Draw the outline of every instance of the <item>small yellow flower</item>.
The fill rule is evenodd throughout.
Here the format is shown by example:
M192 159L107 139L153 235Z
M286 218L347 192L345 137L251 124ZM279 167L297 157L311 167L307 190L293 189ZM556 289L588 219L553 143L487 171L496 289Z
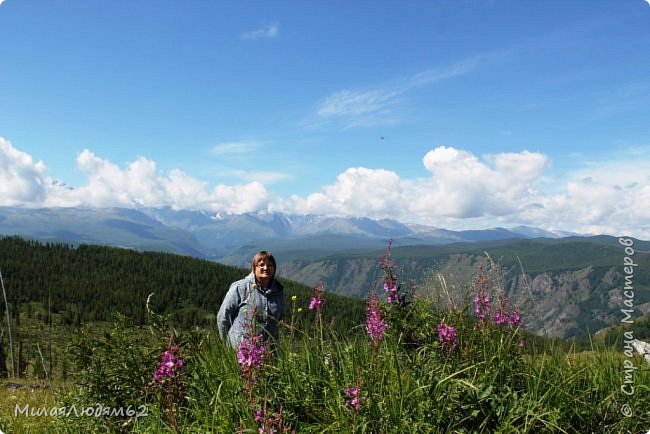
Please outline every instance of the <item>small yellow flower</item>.
M303 310L300 306L297 310L298 313L302 312L302 310Z
M245 313L247 313L248 312L248 308L244 308L243 311Z
M297 296L295 295L294 294L291 298L291 300L295 302L297 300Z

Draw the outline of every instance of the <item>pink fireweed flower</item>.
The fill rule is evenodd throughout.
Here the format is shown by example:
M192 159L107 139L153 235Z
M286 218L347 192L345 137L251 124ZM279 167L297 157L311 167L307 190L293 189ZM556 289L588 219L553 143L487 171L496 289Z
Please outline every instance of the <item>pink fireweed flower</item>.
M514 311L509 317L508 322L511 326L518 327L522 324L522 320L521 315L518 311Z
M384 252L381 262L381 265L387 275L393 267L394 266L393 262L390 257L391 256L392 244L393 239L389 239L388 245Z
M474 312L476 317L483 320L490 309L490 298L489 294L485 293L480 293L475 296L473 301L475 305Z
M313 310L319 312L322 310L325 301L316 297L312 297L310 301L309 308L311 310Z
M249 376L263 365L266 357L266 347L264 344L263 335L259 335L250 337L244 337L241 342L237 354L237 359L244 376Z
M394 264L390 257L391 255L392 243L392 239L390 239L381 261L381 266L384 272L385 277L384 280L384 290L387 294L387 303L392 305L400 302L399 287L396 276L393 273Z
M397 282L393 280L386 279L384 285L384 289L387 293L387 300L388 304L394 304L400 301L398 290L399 288Z
M361 403L362 399L360 396L360 387L351 387L346 389L346 397L349 399L346 399L346 405L352 408L356 411L359 411L361 407Z
M369 338L370 337L372 345L375 346L382 340L387 326L386 322L383 318L383 314L379 308L379 301L376 292L372 291L368 299L367 306L367 322L366 327Z
M258 426L258 434L295 434L295 430L291 429L290 425L289 425L282 420L284 412L281 406L279 412L271 412L271 410L267 409L267 403L265 398L264 408L255 411L254 419Z
M482 319L489 315L490 308L489 281L487 274L483 268L484 267L480 265L478 274L474 282L474 287L476 294L473 300L474 302L474 313L477 318Z
M179 347L173 344L174 334L170 338L167 348L161 354L162 359L157 365L152 384L162 396L166 411L165 413L169 422L174 429L178 432L178 426L175 414L174 407L184 401L185 391L183 381L185 364L179 353Z
M321 313L325 304L324 295L325 292L323 283L319 283L318 285L313 288L313 295L310 301L309 309L314 311L318 313Z
M182 372L185 366L183 361L178 352L178 347L176 346L170 345L167 350L161 353L162 361L157 364L157 369L154 374L154 381L161 383L168 379L174 378Z
M263 422L264 420L264 410L260 409L259 409L255 411L255 416L254 418L255 422Z
M457 334L455 327L446 324L443 322L437 326L438 338L443 348L454 348L458 345L458 341Z
M518 311L515 311L511 314L507 314L504 309L499 309L495 314L494 320L496 325L509 325L514 327L518 327L522 324L522 320L521 315Z
M494 320L496 325L508 324L510 320L510 319L509 315L508 315L500 309L495 312L495 315Z

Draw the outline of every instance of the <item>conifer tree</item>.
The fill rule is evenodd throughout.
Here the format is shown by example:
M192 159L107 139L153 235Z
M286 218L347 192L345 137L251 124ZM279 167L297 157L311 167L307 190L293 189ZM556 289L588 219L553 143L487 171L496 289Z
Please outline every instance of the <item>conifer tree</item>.
M6 357L4 349L4 343L2 339L0 337L0 378L7 378L8 374L8 371L6 365Z

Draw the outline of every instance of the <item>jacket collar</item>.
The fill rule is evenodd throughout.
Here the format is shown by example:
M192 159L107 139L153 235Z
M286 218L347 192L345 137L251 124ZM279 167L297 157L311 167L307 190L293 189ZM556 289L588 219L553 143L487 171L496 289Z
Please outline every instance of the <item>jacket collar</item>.
M254 277L254 272L250 272L245 279L252 287L265 294L273 294L281 291L283 288L275 278L272 279L271 285L267 292L263 291L256 282L255 275Z

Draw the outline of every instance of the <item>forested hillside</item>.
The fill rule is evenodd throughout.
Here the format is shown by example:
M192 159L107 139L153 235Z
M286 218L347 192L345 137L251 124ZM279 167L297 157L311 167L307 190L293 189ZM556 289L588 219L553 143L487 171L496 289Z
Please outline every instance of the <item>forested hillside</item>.
M66 321L72 322L109 320L113 311L118 311L139 321L143 321L147 296L153 292L150 306L159 311L175 311L181 306L190 311L188 316L199 318L217 307L227 281L241 276L241 271L231 267L220 267L205 261L157 253L140 253L135 251L98 246L81 245L77 249L63 244L42 244L17 238L5 238L0 241L0 261L10 302L17 304L34 301L50 304L53 313L66 312Z
M79 326L82 322L110 320L114 312L119 312L139 323L143 323L147 298L151 293L150 306L155 312L171 314L176 327L213 326L217 310L230 284L246 275L248 270L219 264L205 260L165 253L144 252L101 246L82 245L78 247L61 244L45 244L16 237L0 238L0 266L12 311L25 310L29 302L38 302L55 314L59 314L66 325ZM363 302L335 295L328 299L337 324L341 327L352 327L360 322L363 315ZM296 282L280 279L284 286L288 306L291 295L296 295L306 308L312 288Z

